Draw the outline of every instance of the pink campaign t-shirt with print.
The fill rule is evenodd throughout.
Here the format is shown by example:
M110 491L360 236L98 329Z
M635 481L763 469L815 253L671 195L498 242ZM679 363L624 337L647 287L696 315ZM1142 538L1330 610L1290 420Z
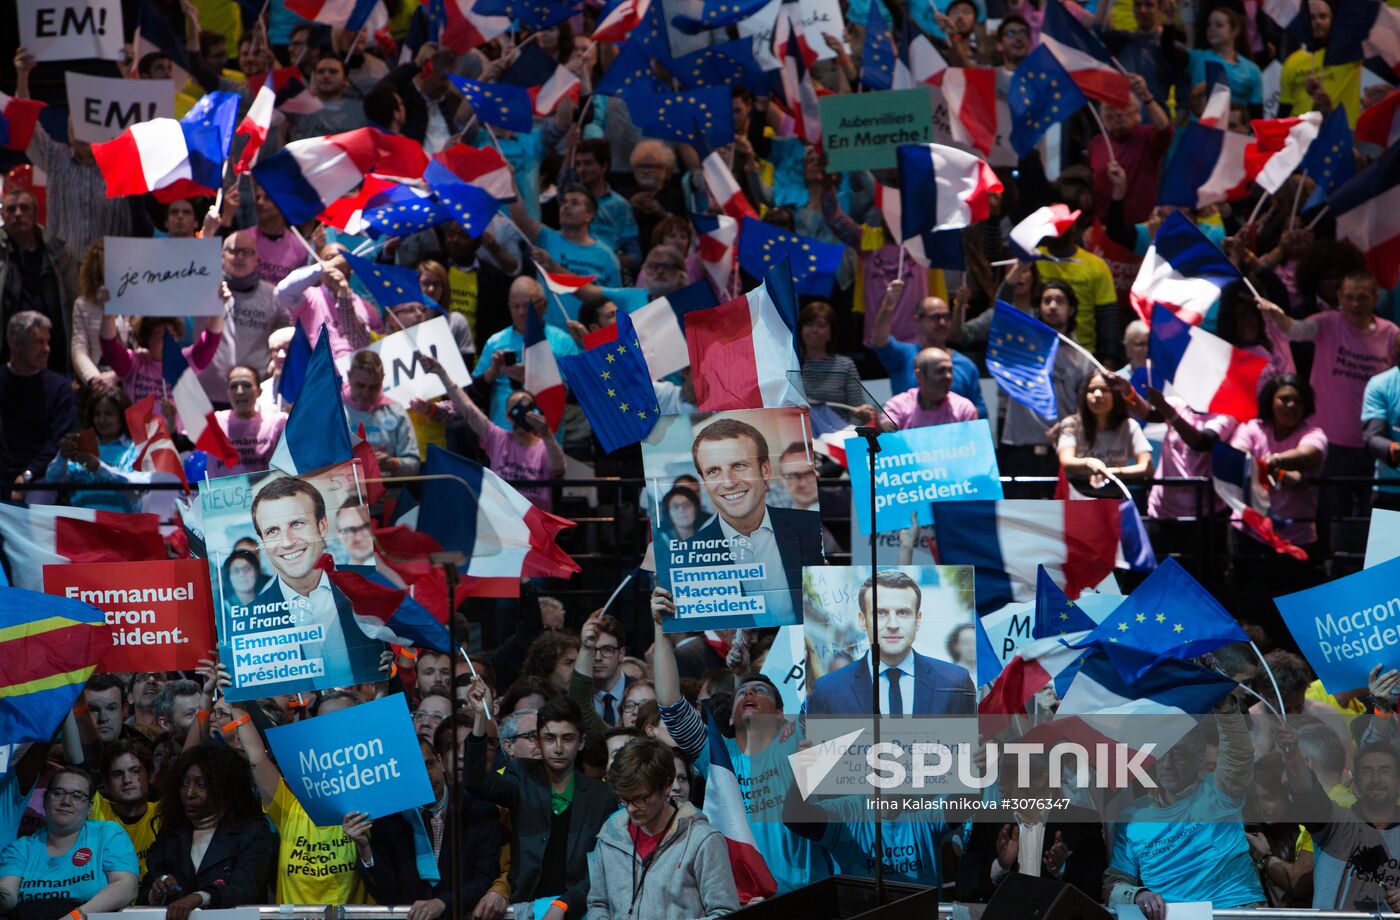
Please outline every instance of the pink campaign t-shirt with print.
M290 272L307 264L308 258L307 250L289 230L279 238L273 238L260 231L254 230L254 237L258 263L257 272L260 278L275 287Z
M971 401L951 391L942 404L935 409L930 410L920 407L918 399L919 391L917 387L893 396L885 405L885 412L899 429L906 429L976 420L978 416L977 410Z
M1317 535L1315 521L1318 497L1316 487L1298 489L1270 489L1270 516L1276 523L1276 530L1286 539L1300 546L1306 546L1316 541ZM1230 445L1249 454L1258 462L1271 454L1291 450L1305 444L1316 447L1325 454L1328 447L1328 437L1320 427L1307 424L1302 425L1286 438L1281 440L1275 438L1272 425L1259 419L1255 419L1237 428ZM1291 519L1293 523L1278 524Z
M1363 446L1362 429L1360 417L1365 385L1373 376L1392 367L1396 338L1400 328L1385 319L1375 318L1371 329L1365 332L1354 329L1340 312L1330 311L1308 318L1316 325L1315 352L1310 380L1316 398L1316 411L1313 417L1325 431L1329 444L1357 449Z
M241 461L234 468L223 471L225 475L259 472L269 469L270 459L283 432L287 419L286 413L260 414L248 419L236 417L231 410L221 410L215 413L216 422L227 436L239 455ZM211 473L215 466L223 467L217 459L210 457Z
M1162 444L1161 456L1153 478L1157 480L1211 476L1211 452L1192 450L1169 423L1167 435ZM1198 514L1198 488L1188 485L1165 486L1155 483L1148 496L1148 517L1162 519L1195 518ZM1219 442L1228 444L1239 422L1233 417L1221 414L1196 412L1178 397L1168 396L1167 400L1186 421L1199 430L1214 433ZM1223 504L1209 487L1202 509L1208 515L1222 508Z
M505 429L493 424L488 427L481 438L482 449L487 456L491 470L505 480L539 481L551 479L551 472L547 448L542 440L537 440L531 447L523 447ZM517 490L535 505L545 511L552 511L552 500L549 488L535 488L516 486Z

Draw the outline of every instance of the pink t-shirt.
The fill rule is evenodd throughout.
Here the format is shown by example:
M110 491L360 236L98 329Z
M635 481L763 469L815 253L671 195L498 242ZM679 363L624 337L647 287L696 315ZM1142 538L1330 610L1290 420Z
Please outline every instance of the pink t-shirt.
M1197 451L1189 447L1169 423L1154 478L1169 479L1211 476L1211 454L1209 450ZM1197 516L1197 488L1189 485L1154 485L1149 493L1148 506L1149 517L1163 519L1193 518ZM1199 430L1213 432L1221 442L1228 443L1238 424L1237 420L1227 415L1197 412L1189 407L1185 401L1170 395L1167 400L1183 418ZM1210 488L1202 510L1208 514L1221 509L1223 504Z
M978 416L977 410L971 401L955 393L950 392L944 402L936 409L928 410L922 408L918 402L919 389L915 387L891 398L885 405L885 412L899 429L906 429L976 420Z
M1317 490L1313 487L1298 489L1276 489L1266 485L1270 501L1269 516L1274 520L1276 529L1284 538L1300 546L1305 546L1317 541L1315 521L1317 506ZM1272 425L1259 419L1255 419L1237 428L1230 442L1233 447L1247 452L1258 462L1270 454L1291 450L1305 444L1317 447L1325 454L1328 447L1328 437L1321 428L1307 424L1301 425L1287 438L1279 440L1274 437Z
M221 462L214 458L210 459L211 477L216 466L226 475L267 471L273 453L285 427L287 419L286 413L259 414L250 419L239 418L230 410L219 410L215 415L217 423L227 436L239 455L241 461L234 468L223 471Z
M500 477L507 480L546 480L552 478L547 448L541 439L529 447L522 447L505 428L492 424L480 438L483 450L489 461L490 468ZM552 500L549 488L533 488L516 486L517 490L539 508L549 512L552 508Z
M903 292L895 307L890 337L904 341L918 342L920 338L918 326L914 313L919 303L928 296L928 271L911 259L904 258L902 274L896 274L900 267L899 248L892 243L887 243L879 249L860 253L860 263L863 273L865 304L864 343L871 348L873 341L873 326L886 290L898 276L906 282Z
M275 287L290 272L307 264L308 255L306 250L289 230L276 240L255 229L253 233L258 263L257 272L261 279Z
M1269 342L1269 348L1262 345L1247 346L1243 350L1265 359L1268 363L1258 379L1256 393L1261 392L1268 381L1282 374L1296 373L1296 366L1293 359L1291 345L1287 335L1275 323L1264 323Z
M1365 385L1373 376L1392 367L1395 342L1400 329L1388 320L1376 317L1370 330L1363 332L1354 329L1340 312L1328 311L1309 318L1316 326L1315 353L1310 379L1316 401L1315 417L1332 445L1353 448L1363 447L1361 413Z
M316 284L304 290L298 303L291 308L290 313L293 321L302 325L310 341L316 342L323 327L329 331L332 355L337 360L353 353L357 349L339 323L339 308L334 294L322 284ZM355 312L368 329L375 333L384 334L385 328L378 311L357 294L352 294L352 302Z

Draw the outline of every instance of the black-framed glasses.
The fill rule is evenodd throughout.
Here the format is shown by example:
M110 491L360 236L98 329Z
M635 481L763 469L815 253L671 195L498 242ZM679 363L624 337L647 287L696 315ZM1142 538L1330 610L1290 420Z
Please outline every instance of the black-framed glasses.
M59 788L49 788L46 793L55 800L60 801L71 799L76 803L80 804L91 800L91 797L88 793L77 790L71 790Z

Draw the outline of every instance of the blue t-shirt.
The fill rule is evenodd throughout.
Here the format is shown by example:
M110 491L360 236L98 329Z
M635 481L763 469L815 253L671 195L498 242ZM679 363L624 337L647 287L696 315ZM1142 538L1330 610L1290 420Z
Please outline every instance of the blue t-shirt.
M11 752L11 762L9 771L0 775L0 853L16 839L20 825L29 796L29 791L21 788L18 775L14 767L21 749L17 745Z
M1247 105L1263 105L1262 74L1258 66L1244 56L1237 56L1236 63L1230 64L1211 49L1193 49L1189 51L1190 59L1188 74L1192 85L1206 83L1205 68L1207 62L1219 63L1225 70L1230 89L1232 102Z
M626 241L638 243L639 232L630 203L615 191L610 189L597 200L597 212L590 226L590 233L600 242L612 250L616 250Z
M511 350L515 352L517 365L523 363L525 356L524 336L511 325L492 335L483 346L477 363L472 372L474 376L482 376L490 365L492 355L499 350ZM508 431L512 429L512 424L506 413L506 403L513 389L511 380L503 373L494 382L489 416L493 422ZM580 348L569 334L552 325L545 325L546 339L555 356L579 354Z
M567 241L559 231L542 226L537 243L566 271L572 274L595 276L598 284L605 287L621 287L620 263L612 250L596 238L592 244L582 245Z
M83 903L95 896L108 884L107 873L117 870L139 874L139 862L130 838L120 825L111 821L88 820L80 830L72 847L60 856L50 857L47 852L47 828L9 844L0 855L0 876L21 876L19 901L53 898L67 898Z
M538 221L540 215L539 194L539 165L548 152L543 132L536 130L525 133L517 133L498 138L498 148L514 173L522 204L530 215Z
M1386 435L1394 441L1400 433L1400 368L1392 368L1370 378L1364 389L1361 417L1363 423L1372 419L1380 419L1386 423ZM1378 459L1376 466L1375 478L1389 481L1392 485L1377 485L1377 491L1400 493L1400 470Z
M1250 847L1243 830L1242 813L1244 799L1227 796L1216 785L1213 773L1205 773L1192 794L1169 805L1160 806L1145 798L1127 807L1117 826L1110 867L1138 879L1168 902L1210 901L1217 908L1231 908L1264 901L1259 879L1250 857Z
M950 835L950 827L940 818L931 818L931 814L906 811L898 819L883 822L882 835L885 852L884 877L924 885L942 885L939 859L942 842ZM852 795L815 803L831 817L821 844L828 850L842 874L874 877L875 825L869 818L868 797Z
M915 359L920 349L917 345L891 337L885 347L875 349L875 353L889 373L892 393L903 393L918 386L913 372ZM982 394L978 370L975 363L957 351L947 349L952 357L953 365L953 392L971 401L977 410L979 418L987 418L987 411Z

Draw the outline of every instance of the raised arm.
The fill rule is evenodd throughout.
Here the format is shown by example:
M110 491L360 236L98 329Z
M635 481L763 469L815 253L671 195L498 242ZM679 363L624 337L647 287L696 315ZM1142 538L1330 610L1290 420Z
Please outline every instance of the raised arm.
M441 380L446 390L446 394L459 414L465 421L469 428L479 437L483 437L492 424L490 420L476 405L460 386L451 380L445 368L435 358L420 352L416 357L425 369L434 374ZM500 350L493 352L488 369L482 376L491 382L504 371L503 354ZM430 405L419 406L416 400L412 408L424 414L432 409Z

